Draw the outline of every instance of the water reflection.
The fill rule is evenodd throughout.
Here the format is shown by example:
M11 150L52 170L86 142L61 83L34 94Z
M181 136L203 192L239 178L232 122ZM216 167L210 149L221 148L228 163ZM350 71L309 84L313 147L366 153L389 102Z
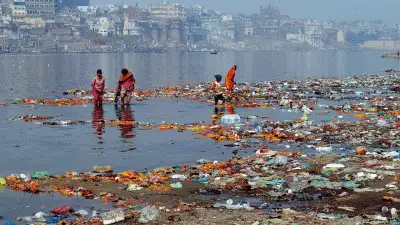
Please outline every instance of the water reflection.
M213 115L211 117L211 121L213 126L221 124L221 118L224 114L225 110L225 107L223 106L218 105L214 107Z
M105 127L104 110L102 105L99 106L95 105L94 104L92 115L93 119L93 123L94 133L97 137L98 139L102 139L102 136L105 132Z
M221 124L221 120L222 116L226 115L230 115L237 114L233 105L229 103L224 104L226 105L218 105L214 107L212 116L211 117L212 126Z
M235 108L234 107L231 103L227 103L225 106L226 112L226 114L231 115L236 114Z
M130 139L135 137L137 135L133 132L135 127L133 123L131 123L135 121L132 109L130 105L122 107L118 106L120 105L115 105L116 116L120 122L119 125L118 124L121 134L121 138L124 139Z

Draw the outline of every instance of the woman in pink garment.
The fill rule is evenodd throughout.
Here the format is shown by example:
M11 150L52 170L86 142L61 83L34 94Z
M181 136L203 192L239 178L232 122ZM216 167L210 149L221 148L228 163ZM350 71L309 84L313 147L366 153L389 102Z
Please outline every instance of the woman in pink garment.
M121 103L122 106L126 105L130 105L131 96L132 96L135 86L135 79L131 71L130 73L125 67L123 70L122 68L120 79L118 83L118 90L120 91Z
M93 80L91 86L92 84L92 92L94 99L94 103L96 106L100 106L102 105L103 97L105 86L105 80L102 74L102 70L98 69L100 70L97 70L97 75Z

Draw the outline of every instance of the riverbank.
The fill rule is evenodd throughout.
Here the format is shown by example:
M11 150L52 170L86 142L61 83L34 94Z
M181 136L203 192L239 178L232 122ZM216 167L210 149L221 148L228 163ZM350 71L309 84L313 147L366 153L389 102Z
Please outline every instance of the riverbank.
M79 196L100 201L124 209L124 221L116 224L132 224L144 219L142 209L152 207L151 224L169 223L178 224L206 224L220 222L231 224L239 223L250 224L256 223L263 224L271 223L290 224L294 222L302 224L311 219L317 224L337 224L375 221L381 223L397 219L389 210L396 209L400 200L398 177L400 169L400 160L398 155L393 157L382 154L335 156L322 155L306 156L289 155L283 152L259 151L257 155L246 158L237 158L219 163L200 160L197 165L187 165L161 168L142 173L131 171L116 174L112 173L85 173L69 172L63 175L35 174L30 178L7 177L7 185L14 190L35 193L59 194L70 197ZM69 218L74 218L72 212L60 213ZM70 222L66 219L67 224L84 224L75 220ZM97 221L102 217L93 217L90 221ZM79 220L86 219L83 215Z

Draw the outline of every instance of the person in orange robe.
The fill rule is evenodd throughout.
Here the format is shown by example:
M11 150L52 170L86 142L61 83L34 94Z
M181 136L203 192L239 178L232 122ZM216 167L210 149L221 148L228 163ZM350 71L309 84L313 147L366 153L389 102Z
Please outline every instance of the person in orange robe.
M236 70L237 70L237 66L235 65L233 65L231 69L229 71L226 76L226 87L227 91L229 94L232 93L233 87L234 89L235 81L234 81Z

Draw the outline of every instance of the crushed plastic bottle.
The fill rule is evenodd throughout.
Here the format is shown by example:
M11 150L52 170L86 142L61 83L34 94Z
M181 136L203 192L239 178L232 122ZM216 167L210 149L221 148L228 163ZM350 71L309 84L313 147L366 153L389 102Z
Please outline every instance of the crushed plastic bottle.
M278 155L272 159L268 162L269 165L282 166L287 164L288 162L288 158L285 156Z
M224 124L229 125L233 125L239 123L241 120L240 116L235 114L231 115L225 115L221 117L221 123Z
M139 219L139 222L142 223L150 223L148 222L156 220L158 219L160 215L159 216L159 211L157 210L155 206L149 207L151 206L147 206L142 209L138 211L142 214L141 215Z
M170 184L171 187L175 189L179 189L183 187L181 183L179 182L175 183Z

